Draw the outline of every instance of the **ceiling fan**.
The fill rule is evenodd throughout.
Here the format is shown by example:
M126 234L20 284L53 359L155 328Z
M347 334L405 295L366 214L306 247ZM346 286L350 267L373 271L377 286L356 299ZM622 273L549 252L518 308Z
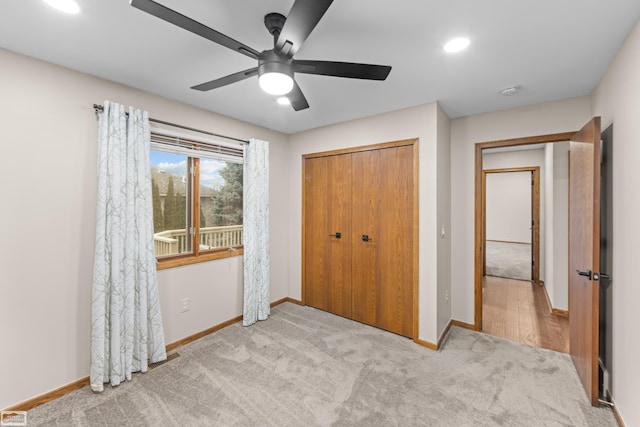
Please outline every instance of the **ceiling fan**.
M132 6L184 29L258 61L258 66L191 87L196 90L208 91L258 75L261 88L266 92L275 95L286 95L295 111L306 109L309 105L304 95L294 79L294 73L301 73L371 80L385 80L391 70L391 66L386 66L344 62L305 60L297 60L292 58L316 26L334 0L295 0L287 18L279 13L270 13L265 16L264 23L274 40L274 48L260 52L190 18L151 0L129 0Z

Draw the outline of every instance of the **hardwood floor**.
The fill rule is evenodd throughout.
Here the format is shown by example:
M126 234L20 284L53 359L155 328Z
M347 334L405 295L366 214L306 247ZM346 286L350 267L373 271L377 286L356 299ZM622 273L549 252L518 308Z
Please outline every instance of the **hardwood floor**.
M483 332L537 347L568 353L569 349L569 318L550 314L543 287L530 282L496 277L486 276L483 281Z

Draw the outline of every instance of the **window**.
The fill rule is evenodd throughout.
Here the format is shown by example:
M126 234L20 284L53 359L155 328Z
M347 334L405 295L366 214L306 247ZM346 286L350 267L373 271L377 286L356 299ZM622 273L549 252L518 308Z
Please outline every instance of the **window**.
M151 138L151 150L150 154L154 226L154 246L159 269L242 254L243 232L242 192L243 176L242 156L243 148L240 144L228 144L162 131L153 130Z

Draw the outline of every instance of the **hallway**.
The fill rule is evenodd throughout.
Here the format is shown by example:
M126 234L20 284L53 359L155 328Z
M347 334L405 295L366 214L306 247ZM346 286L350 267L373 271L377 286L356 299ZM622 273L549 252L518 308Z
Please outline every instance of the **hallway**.
M569 349L569 319L564 317L550 314L543 288L528 281L513 280L498 277L486 276L483 281L483 332L537 347L568 353Z

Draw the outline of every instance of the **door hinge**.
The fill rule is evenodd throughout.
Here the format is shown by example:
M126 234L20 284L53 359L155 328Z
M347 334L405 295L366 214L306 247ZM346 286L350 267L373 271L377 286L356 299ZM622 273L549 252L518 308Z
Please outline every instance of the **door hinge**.
M195 235L196 229L195 231L195 227L191 227L190 226L189 231L192 236Z
M535 262L536 261L532 260L531 265L534 266L535 266Z

